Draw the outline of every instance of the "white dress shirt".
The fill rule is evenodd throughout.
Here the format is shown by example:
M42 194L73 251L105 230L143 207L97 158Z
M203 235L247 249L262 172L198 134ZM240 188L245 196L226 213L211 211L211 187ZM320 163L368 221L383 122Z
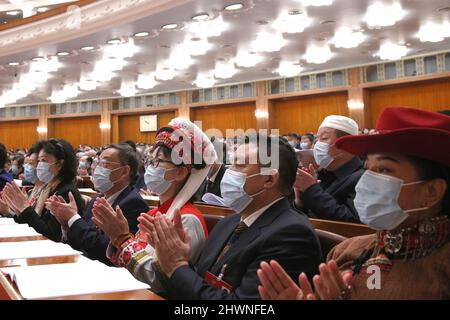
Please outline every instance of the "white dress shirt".
M242 220L242 218L241 221L243 221L249 228L265 211L275 203L282 199L284 197L280 197L262 208L249 215L249 216Z

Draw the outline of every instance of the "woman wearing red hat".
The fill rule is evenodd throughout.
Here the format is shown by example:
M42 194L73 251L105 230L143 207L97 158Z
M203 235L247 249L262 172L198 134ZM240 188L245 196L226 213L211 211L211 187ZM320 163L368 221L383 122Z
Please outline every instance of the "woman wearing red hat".
M194 264L200 255L208 235L208 232L204 218L198 209L190 203L190 200L207 175L211 165L216 160L217 156L212 144L205 134L193 123L188 120L176 118L167 125L159 129L149 158L146 162L145 182L148 190L159 196L160 205L139 217L139 230L136 235L132 235L123 219L120 209L115 213L105 200L102 205L93 208L94 222L110 237L111 242L107 250L107 255L114 265L125 267L139 280L151 284L152 291L163 294L161 284L156 276L158 265L153 258L154 251L151 239L147 237L154 217L162 214L171 218L179 231L184 233L184 229L188 231L190 248L189 262Z
M362 221L377 232L372 235L351 238L338 245L329 253L326 264L319 265L319 274L313 278L315 291L304 274L299 276L299 286L288 276L276 261L263 262L257 273L262 284L259 289L262 299L450 299L450 117L442 114L409 108L386 108L378 120L377 131L374 135L344 137L336 142L338 148L360 156L367 156L366 171L356 186L355 206Z

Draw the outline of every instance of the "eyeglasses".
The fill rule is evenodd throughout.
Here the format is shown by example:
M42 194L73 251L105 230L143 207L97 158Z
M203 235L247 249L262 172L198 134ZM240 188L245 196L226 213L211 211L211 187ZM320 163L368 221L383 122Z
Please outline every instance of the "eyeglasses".
M173 164L173 162L165 160L158 158L147 158L144 162L144 166L147 167L157 168L158 167L160 163L169 163Z
M108 161L104 159L99 159L96 165L96 166L105 167L112 164L122 165L121 163L117 162Z

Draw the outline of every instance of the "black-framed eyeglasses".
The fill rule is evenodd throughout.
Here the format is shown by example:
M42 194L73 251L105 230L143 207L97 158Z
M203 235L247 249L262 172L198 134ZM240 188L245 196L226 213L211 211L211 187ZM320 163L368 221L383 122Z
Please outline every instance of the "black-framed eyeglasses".
M147 167L157 168L158 167L160 163L169 163L174 164L173 162L166 160L165 160L158 158L146 158L146 159L144 162L144 166Z

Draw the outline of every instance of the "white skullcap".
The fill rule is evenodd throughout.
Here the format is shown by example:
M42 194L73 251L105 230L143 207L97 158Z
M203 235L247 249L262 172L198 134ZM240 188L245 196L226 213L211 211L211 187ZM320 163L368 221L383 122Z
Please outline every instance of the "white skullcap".
M358 135L359 131L359 128L357 123L352 119L348 117L337 115L330 115L325 118L321 124L319 128L326 127L331 128L342 131L351 135Z

